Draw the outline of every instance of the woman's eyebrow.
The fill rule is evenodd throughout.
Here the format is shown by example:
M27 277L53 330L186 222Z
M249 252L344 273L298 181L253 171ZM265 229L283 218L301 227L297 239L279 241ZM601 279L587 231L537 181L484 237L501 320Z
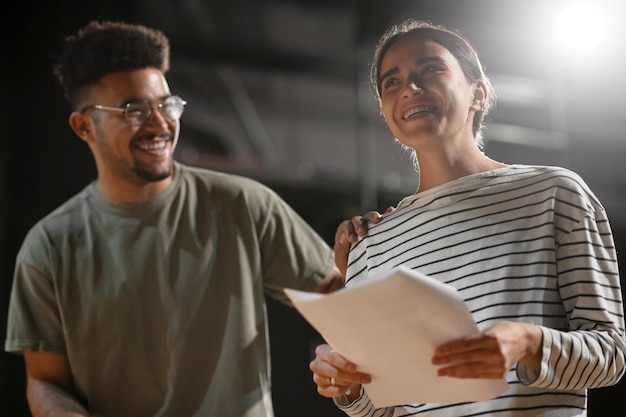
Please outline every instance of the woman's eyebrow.
M416 61L416 66L422 65L433 62L444 63L446 63L444 59L438 56L432 56L428 57L420 58Z
M428 56L430 57L425 57L417 59L415 63L416 66L419 66L434 62L445 64L445 60L438 56ZM380 81L382 81L388 77L395 74L399 73L399 67L395 66L380 76Z
M398 68L397 66L392 68L380 76L380 81L385 80L383 79L387 78L392 75L399 73L399 66Z

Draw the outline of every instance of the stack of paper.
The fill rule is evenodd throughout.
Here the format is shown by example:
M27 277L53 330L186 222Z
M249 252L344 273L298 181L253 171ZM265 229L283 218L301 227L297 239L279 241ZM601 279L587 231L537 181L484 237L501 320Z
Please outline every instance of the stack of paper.
M357 365L359 370L372 375L372 382L364 387L376 407L404 404L479 401L491 399L507 390L507 383L502 379L462 379L436 376L437 367L430 362L435 347L449 341L469 336L478 332L476 324L456 289L418 272L404 267L398 267L359 284L328 294L321 294L285 289L286 293L301 314L335 350Z

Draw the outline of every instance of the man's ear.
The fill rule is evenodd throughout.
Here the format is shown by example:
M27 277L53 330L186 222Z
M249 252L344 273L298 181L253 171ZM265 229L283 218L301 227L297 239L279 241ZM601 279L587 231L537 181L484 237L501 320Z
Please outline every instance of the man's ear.
M93 140L93 124L92 120L88 116L81 112L76 111L71 113L69 117L69 124L73 131L84 141L89 142Z

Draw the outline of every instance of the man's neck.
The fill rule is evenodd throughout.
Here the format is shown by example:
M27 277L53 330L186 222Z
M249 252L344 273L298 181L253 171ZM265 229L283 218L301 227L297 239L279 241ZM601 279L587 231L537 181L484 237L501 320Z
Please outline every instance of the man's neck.
M116 181L108 181L99 176L96 184L99 192L107 199L117 203L134 203L146 201L164 192L171 184L173 180L173 174L164 180L152 182L145 182L133 184L128 182Z

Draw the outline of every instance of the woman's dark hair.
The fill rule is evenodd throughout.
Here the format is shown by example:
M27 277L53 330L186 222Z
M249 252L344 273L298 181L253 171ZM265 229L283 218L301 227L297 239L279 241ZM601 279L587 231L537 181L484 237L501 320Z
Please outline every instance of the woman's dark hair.
M53 72L63 88L65 96L72 106L76 107L87 87L97 83L104 76L116 72L147 68L156 68L165 73L169 70L169 58L170 50L168 38L160 31L136 24L106 21L102 22L92 21L78 31L76 35L66 37L63 51L57 56L53 66Z
M400 39L412 36L422 39L427 39L443 46L456 58L469 83L474 83L482 80L486 84L487 94L482 110L475 113L473 124L473 132L478 144L482 147L482 132L485 117L495 101L495 92L491 82L485 74L477 53L465 37L442 26L423 21L409 19L388 29L380 39L376 47L370 75L372 85L375 90L375 95L379 105L381 104L380 67L383 57L390 47Z

